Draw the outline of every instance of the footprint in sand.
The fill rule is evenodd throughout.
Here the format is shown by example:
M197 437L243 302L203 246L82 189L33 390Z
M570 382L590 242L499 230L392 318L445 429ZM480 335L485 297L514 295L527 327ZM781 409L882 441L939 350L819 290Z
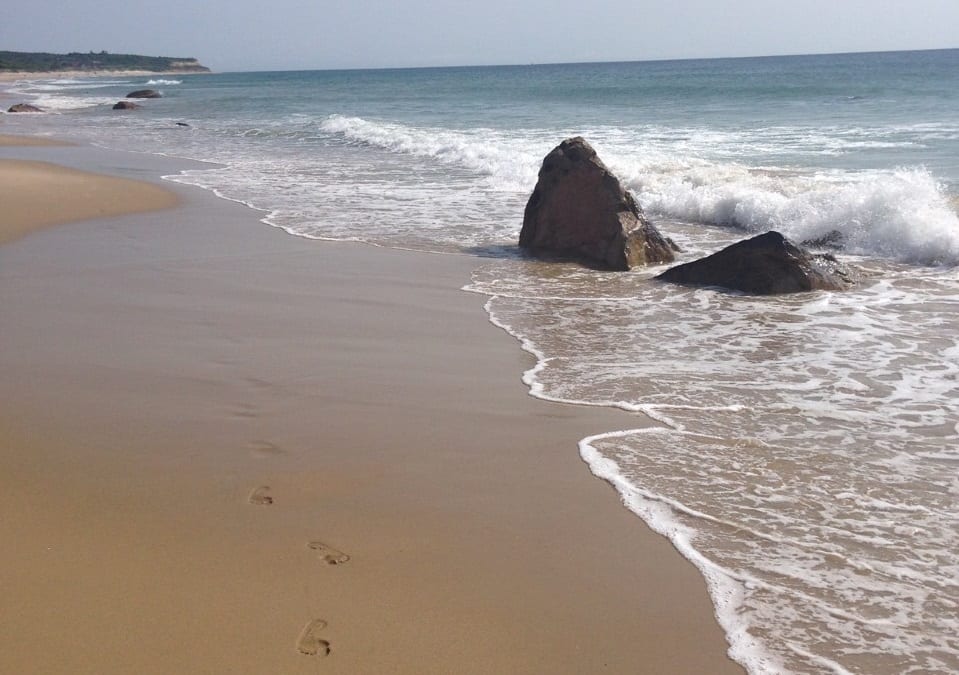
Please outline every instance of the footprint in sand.
M336 565L345 563L350 560L350 556L342 552L319 541L312 541L307 544L308 548L317 551L320 559L328 565Z
M232 410L232 416L237 419L253 419L258 417L260 413L258 407L249 403L243 402L237 404Z
M250 494L248 499L251 504L258 505L272 505L274 500L272 496L269 495L270 488L267 486L258 486Z
M286 451L280 446L268 441L262 440L250 443L251 452L255 457L262 458L267 458L276 457L287 453Z
M314 619L307 624L302 631L297 642L297 650L303 654L313 656L327 656L331 651L330 643L326 640L319 638L317 634L327 626L327 622L321 619Z

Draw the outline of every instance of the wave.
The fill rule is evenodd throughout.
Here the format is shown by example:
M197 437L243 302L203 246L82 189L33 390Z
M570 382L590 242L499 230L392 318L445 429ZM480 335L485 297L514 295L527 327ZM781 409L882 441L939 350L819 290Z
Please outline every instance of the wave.
M147 85L177 85L182 84L182 80L162 79L151 79L146 82Z
M855 171L807 171L751 167L733 160L709 156L707 148L734 146L741 155L743 146L754 155L764 155L772 137L800 136L798 129L759 129L751 138L743 133L700 132L695 138L675 130L667 131L597 129L587 134L610 167L636 195L650 216L710 225L730 226L754 233L775 229L800 242L828 237L841 242L844 252L922 264L959 264L959 215L952 197L926 168ZM523 134L487 129L459 130L418 127L333 114L320 123L320 130L351 142L432 160L476 172L501 189L520 193L532 190L541 159L558 140L557 131L535 130ZM883 145L885 141L864 141L873 130L848 129L806 141L828 153L840 146Z
M775 229L798 241L835 237L847 253L875 256L920 264L959 264L959 217L953 199L926 169L856 172L828 172L813 174L795 174L759 171L739 165L706 165L683 172L647 170L633 172L626 181L650 214L704 224L737 227L752 233Z
M79 110L89 108L112 105L118 101L116 97L70 96L61 96L49 94L42 94L37 96L31 102L45 111L54 113Z
M127 80L103 80L87 81L69 78L62 79L48 79L17 82L15 87L7 89L7 93L28 97L31 103L48 112L56 113L68 111L73 111L107 105L111 105L118 100L115 96L102 96L103 92L87 91L103 89L130 84Z
M44 92L64 92L108 88L130 83L126 81L100 81L62 80L54 80L52 81L43 81L39 82L33 81L26 83L25 91Z
M338 135L349 141L364 144L394 152L433 159L446 164L470 170L490 179L501 188L508 190L525 190L535 182L539 159L544 155L538 151L540 143L518 141L513 134L491 129L474 129L468 131L406 126L398 123L373 121L341 115L331 115L320 124L320 129L327 133Z

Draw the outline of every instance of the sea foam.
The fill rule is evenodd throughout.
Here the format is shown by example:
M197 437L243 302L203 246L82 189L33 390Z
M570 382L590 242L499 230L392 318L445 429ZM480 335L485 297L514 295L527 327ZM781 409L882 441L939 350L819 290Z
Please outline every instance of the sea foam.
M524 143L516 139L514 135L491 129L455 130L412 126L333 114L320 124L320 129L328 133L337 134L350 141L368 144L392 152L424 157L449 165L468 169L488 178L496 185L505 190L522 190L534 183L537 170L537 155L531 151L531 146L538 148L542 143Z
M959 217L943 187L925 169L907 169L853 173L821 173L809 175L777 175L733 165L708 165L683 172L647 170L631 174L627 184L635 190L641 203L652 214L699 223L736 227L753 233L774 229L798 241L816 240L838 232L843 249L849 253L879 256L907 262L953 265L959 263Z

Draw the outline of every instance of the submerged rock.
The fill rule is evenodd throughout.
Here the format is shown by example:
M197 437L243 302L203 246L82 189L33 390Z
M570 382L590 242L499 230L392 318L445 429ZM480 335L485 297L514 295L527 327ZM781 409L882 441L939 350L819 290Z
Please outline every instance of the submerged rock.
M142 90L138 90L131 92L126 95L126 98L147 98L151 99L156 98L161 98L162 96L158 91L150 89L146 89Z
M581 136L565 140L546 156L539 172L538 181L525 209L519 245L534 255L572 259L614 270L627 270L638 265L673 261L678 247L646 220L635 200L598 157L594 149Z
M655 278L674 283L701 286L717 286L752 294L766 295L821 290L844 290L852 284L851 274L833 256L826 254L812 254L796 245L778 232L771 231L727 247L707 257L671 268Z
M16 104L10 107L7 112L10 113L39 112L44 112L41 108L25 103L19 103L21 104Z
M141 105L132 102L126 101L120 101L115 104L112 108L114 110L128 110L137 109L141 108Z

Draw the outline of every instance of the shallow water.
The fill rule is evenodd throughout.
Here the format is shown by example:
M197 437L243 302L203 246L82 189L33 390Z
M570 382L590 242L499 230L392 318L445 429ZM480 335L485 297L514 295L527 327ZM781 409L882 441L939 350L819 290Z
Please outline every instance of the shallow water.
M596 473L614 482L627 504L696 563L709 580L721 623L733 638L734 656L757 672L954 672L959 665L959 553L959 347L959 293L954 272L934 268L922 270L894 264L872 264L872 279L854 292L802 294L785 298L757 298L710 290L676 289L648 279L648 274L606 275L569 267L566 279L544 278L534 269L478 271L474 289L492 294L488 307L496 322L523 340L539 362L527 377L535 393L551 399L619 407L659 421L659 428L619 431L584 440L580 451Z

